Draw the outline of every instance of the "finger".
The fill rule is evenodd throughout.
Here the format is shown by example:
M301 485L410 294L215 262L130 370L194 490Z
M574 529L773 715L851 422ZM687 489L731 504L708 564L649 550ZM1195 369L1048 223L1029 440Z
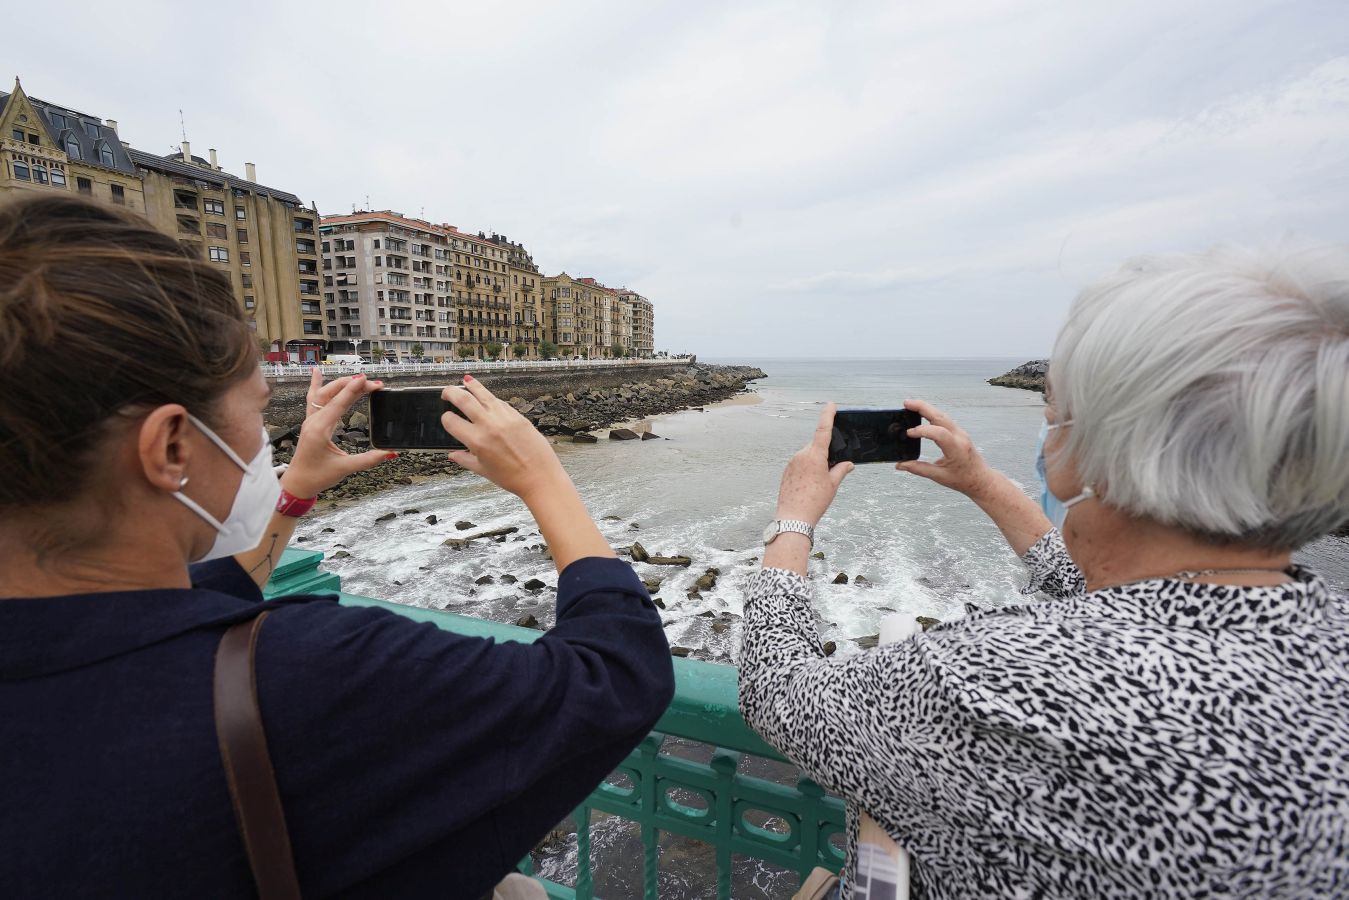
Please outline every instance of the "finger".
M950 472L945 467L932 463L917 461L905 461L897 464L896 469L928 479L938 483L944 483Z
M310 383L307 392L307 401L311 403L316 402L320 388L322 387L322 373L316 365L311 371Z
M321 383L310 398L311 402L321 405L325 405L330 402L351 382L353 376L344 376L326 384Z
M843 462L836 465L829 470L829 476L836 491L844 479L855 469L855 465L850 462Z
M475 421L482 418L485 413L486 409L478 398L463 387L453 386L445 388L442 392L442 398L453 405L463 413L469 421ZM455 432L447 426L447 431Z
M456 413L447 411L441 415L441 423L444 430L461 443L470 446L476 445L477 427L473 423Z
M820 416L811 445L815 449L827 450L833 433L833 423L837 407L835 403L831 402L826 404Z
M904 401L904 408L916 412L931 423L954 432L958 427L950 416L938 408L922 400L910 399Z
M399 454L395 452L376 449L346 456L346 464L348 468L348 474L368 470L387 461L398 458Z
M351 377L339 390L323 403L323 409L316 411L315 418L325 422L330 422L334 428L354 403L368 392L368 381L362 373Z
M493 406L498 399L482 383L470 375L463 376L463 388L473 395L485 408Z
M448 458L453 462L468 470L480 475L484 474L481 463L477 456L470 451L466 450L455 450L448 453Z
M919 425L907 431L908 437L927 438L937 445L940 450L948 457L959 458L961 454L961 448L959 436L944 427L935 425Z

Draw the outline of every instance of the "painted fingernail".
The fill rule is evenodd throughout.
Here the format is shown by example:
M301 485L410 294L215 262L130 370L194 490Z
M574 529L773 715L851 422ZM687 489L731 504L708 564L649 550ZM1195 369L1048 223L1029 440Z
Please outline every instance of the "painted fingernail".
M474 380L473 376L469 375L466 374L463 379L464 382L470 382Z
M353 379L361 379L365 378L365 377L364 373L358 373L353 376Z
M399 454L396 452L388 452L385 457L386 460L392 460L398 458Z

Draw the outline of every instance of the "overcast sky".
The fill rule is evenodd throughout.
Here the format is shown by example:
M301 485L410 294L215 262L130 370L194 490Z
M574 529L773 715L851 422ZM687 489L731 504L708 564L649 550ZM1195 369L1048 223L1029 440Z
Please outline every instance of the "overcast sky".
M166 154L179 143L181 107L195 154L214 147L229 172L255 161L259 179L336 214L369 204L522 241L547 273L566 272L636 289L655 302L657 347L716 356L1045 356L1074 291L1090 277L1139 252L1288 238L1349 240L1349 17L1344 3L1153 0L1049 2L590 2L115 4L74 1L61 6L60 40L10 41L5 57L33 96L118 121L122 138L140 149Z

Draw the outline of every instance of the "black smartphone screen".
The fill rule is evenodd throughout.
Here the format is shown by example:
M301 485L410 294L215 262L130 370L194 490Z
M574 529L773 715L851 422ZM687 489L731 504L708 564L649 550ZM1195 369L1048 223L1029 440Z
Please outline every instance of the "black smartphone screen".
M441 397L442 387L429 388L385 388L370 394L370 437L372 448L393 450L408 449L445 450L466 449L464 445L449 434L441 423L442 413L449 411L462 416L458 409Z
M921 417L915 412L905 409L882 410L850 409L836 411L827 461L830 466L847 460L855 464L914 460L919 458L921 439L908 437L907 430L921 424Z

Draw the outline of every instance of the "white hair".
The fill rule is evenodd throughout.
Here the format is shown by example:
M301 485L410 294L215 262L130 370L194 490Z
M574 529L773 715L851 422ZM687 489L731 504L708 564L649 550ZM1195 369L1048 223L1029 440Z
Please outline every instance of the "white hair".
M1139 258L1080 293L1058 338L1051 359L1050 388L1060 420L1072 419L1064 449L1073 460L1083 483L1094 486L1102 500L1118 509L1219 542L1234 542L1281 550L1295 548L1324 535L1349 519L1349 246L1255 250L1221 248L1202 253Z

